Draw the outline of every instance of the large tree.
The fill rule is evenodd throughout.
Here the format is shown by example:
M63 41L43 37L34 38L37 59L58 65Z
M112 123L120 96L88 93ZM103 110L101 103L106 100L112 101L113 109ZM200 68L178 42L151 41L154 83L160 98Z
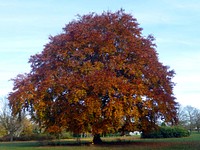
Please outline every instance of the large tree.
M31 71L26 74L17 76L14 80L14 87L9 96L10 104L14 113L19 113L24 109L30 112L31 116L50 132L60 132L65 128L75 133L90 132L94 135L94 142L98 141L100 133L106 133L119 131L131 131L138 130L146 132L150 129L155 127L158 119L174 123L176 120L177 104L173 92L174 83L172 81L175 72L159 62L153 36L150 35L146 37L142 35L142 30L133 16L121 10L115 13L105 12L100 15L93 13L82 16L66 25L61 34L50 38L50 42L46 44L42 52L31 57L29 61L31 65Z

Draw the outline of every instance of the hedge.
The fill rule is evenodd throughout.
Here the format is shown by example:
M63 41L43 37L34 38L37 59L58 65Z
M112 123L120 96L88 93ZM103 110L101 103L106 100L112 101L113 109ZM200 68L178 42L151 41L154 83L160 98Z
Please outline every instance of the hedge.
M175 126L171 127L167 126L162 126L160 127L156 130L155 130L148 132L143 132L141 136L143 138L173 138L186 137L190 135L190 132L184 128L179 126Z

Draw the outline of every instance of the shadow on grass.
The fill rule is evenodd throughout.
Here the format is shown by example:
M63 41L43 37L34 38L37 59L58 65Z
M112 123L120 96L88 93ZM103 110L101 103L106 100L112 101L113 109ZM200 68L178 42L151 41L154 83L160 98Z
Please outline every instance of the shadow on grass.
M4 146L9 147L36 147L40 146L40 143L36 141L29 141L23 142L19 141L21 142L0 142L0 150L1 148L2 147L6 147Z

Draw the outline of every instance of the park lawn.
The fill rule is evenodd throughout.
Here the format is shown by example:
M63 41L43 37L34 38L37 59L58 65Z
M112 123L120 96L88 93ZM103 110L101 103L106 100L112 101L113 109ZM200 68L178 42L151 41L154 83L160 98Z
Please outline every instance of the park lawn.
M91 145L73 146L46 146L46 142L11 142L13 143L8 142L4 142L0 143L0 150L130 150L134 149L141 150L199 150L200 148L200 134L192 134L190 137L180 138L157 139L140 139L133 137L118 137L106 138L102 138L106 143L107 144L99 145L95 145L89 144ZM84 143L86 142L90 142L92 140L90 139L84 139L80 140ZM67 143L71 144L75 141L69 140L65 140L67 141L61 141Z

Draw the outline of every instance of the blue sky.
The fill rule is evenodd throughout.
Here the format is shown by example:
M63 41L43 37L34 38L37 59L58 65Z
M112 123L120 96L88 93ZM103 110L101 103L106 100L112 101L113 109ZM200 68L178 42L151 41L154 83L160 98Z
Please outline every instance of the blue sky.
M16 77L17 74L22 73L29 72L30 68L28 62L30 56L41 52L44 44L48 43L48 39L49 35L56 35L62 32L62 28L70 21L76 18L76 14L87 14L90 12L94 12L101 13L108 10L114 12L122 8L128 13L131 13L138 21L143 30L144 35L152 34L156 38L157 50L159 54L159 60L176 71L176 75L173 81L177 84L174 90L174 93L177 98L177 101L183 105L191 105L195 107L200 108L200 51L200 1L198 0L116 0L62 0L8 0L10 1L0 0L0 96L6 96L12 89L12 83L9 79Z

